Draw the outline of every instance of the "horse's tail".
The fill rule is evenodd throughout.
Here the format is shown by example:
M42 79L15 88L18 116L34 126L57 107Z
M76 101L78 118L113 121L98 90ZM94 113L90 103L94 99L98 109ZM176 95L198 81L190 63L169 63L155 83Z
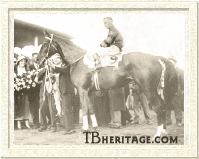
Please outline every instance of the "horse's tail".
M171 107L171 103L173 99L173 98L177 92L178 86L178 81L177 72L175 67L171 62L167 61L165 61L166 66L165 77L165 85L164 92L165 104L166 104L170 107Z

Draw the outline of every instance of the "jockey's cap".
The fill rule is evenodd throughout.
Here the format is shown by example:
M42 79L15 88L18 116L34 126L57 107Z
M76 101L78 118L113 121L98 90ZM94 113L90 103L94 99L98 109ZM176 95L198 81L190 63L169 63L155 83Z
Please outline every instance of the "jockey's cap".
M113 19L110 17L105 17L104 20L108 20L109 22L113 22Z

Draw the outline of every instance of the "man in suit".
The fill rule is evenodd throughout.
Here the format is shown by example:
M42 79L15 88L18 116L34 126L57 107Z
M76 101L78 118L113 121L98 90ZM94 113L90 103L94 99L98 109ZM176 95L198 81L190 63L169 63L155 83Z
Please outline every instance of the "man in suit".
M53 63L49 61L49 65L53 70L54 72L59 73L59 88L61 95L61 103L64 115L64 124L65 130L64 134L70 134L75 132L74 129L74 113L72 104L72 100L74 93L74 87L71 81L70 76L70 68L65 64L60 65L62 66L57 66Z
M51 132L56 132L57 130L55 121L55 115L56 113L55 106L52 93L49 93L46 88L46 70L47 72L46 67L42 67L37 75L39 82L41 79L42 83L40 87L40 98L41 96L39 103L40 101L40 109L39 107L40 113L40 120L41 124L39 129L37 130L41 132L46 130L48 126L53 131ZM47 123L47 119L48 117L48 121Z
M39 94L40 90L40 86L38 85L35 87L30 89L28 95L30 106L30 111L33 121L33 128L37 129L39 126L39 102L40 98ZM37 53L33 53L32 56L32 62L31 62L29 67L30 71L35 70L37 70L39 67L37 61L37 55L38 55Z

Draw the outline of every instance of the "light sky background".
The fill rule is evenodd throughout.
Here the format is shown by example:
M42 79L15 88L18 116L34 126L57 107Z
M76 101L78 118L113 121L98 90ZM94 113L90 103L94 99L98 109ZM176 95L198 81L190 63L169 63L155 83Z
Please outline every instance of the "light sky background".
M104 12L100 11L81 11L75 12L69 11L67 12L61 12L37 13L39 12L34 13L24 12L15 14L15 19L17 19L44 27L56 30L72 36L72 41L80 47L89 51L95 50L97 46L98 47L102 40L106 38L108 31L103 24L103 18L107 16L111 16L117 29L120 31L124 38L124 52L130 52L137 51L167 57L172 56L176 58L177 64L180 68L184 69L185 57L185 49L186 43L185 39L186 31L186 16L185 12L181 11L175 12L177 11L116 11L112 12L108 11Z

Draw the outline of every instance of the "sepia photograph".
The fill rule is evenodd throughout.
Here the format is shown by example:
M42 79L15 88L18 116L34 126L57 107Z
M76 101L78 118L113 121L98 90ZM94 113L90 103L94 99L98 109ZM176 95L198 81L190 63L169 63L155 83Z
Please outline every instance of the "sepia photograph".
M72 157L78 156L97 157L117 157L117 150L120 157L130 157L138 146L141 158L143 149L149 147L155 150L149 155L145 152L143 156L153 157L164 156L159 151L172 151L169 155L180 156L186 153L185 148L190 144L193 139L192 131L197 132L197 127L191 129L192 125L197 123L197 116L197 103L196 96L193 88L197 88L196 75L191 69L196 68L197 60L192 40L196 34L191 33L191 29L195 31L191 9L195 9L196 5L189 10L182 6L176 9L158 9L151 7L150 9L138 8L124 9L115 7L111 8L101 6L97 8L84 7L76 9L72 8L58 9L14 9L9 11L8 42L8 51L8 93L8 148L17 148L19 153L27 155L23 148L31 150L30 157L44 157L60 150L54 157ZM189 154L194 154L195 147ZM92 146L93 152L88 152ZM180 148L184 148L181 155ZM176 150L176 154L171 149ZM71 151L65 156L67 151ZM109 6L116 3L112 2ZM43 154L41 149L45 150Z
M35 13L15 14L14 25L14 46L15 76L14 80L15 114L14 119L15 123L14 142L18 144L84 144L87 142L99 142L90 140L94 134L86 132L95 131L99 132L100 136L126 136L133 137L150 136L151 140L156 137L166 136L162 142L168 142L168 144L184 144L184 134L183 120L184 108L184 73L186 16L185 12L146 11L141 13L135 12L114 12L98 13L94 11L90 12L82 12L51 13L47 14ZM157 142L161 142L161 139L157 138ZM89 139L85 140L86 134ZM80 133L86 131L85 135ZM119 143L123 141L118 138Z

